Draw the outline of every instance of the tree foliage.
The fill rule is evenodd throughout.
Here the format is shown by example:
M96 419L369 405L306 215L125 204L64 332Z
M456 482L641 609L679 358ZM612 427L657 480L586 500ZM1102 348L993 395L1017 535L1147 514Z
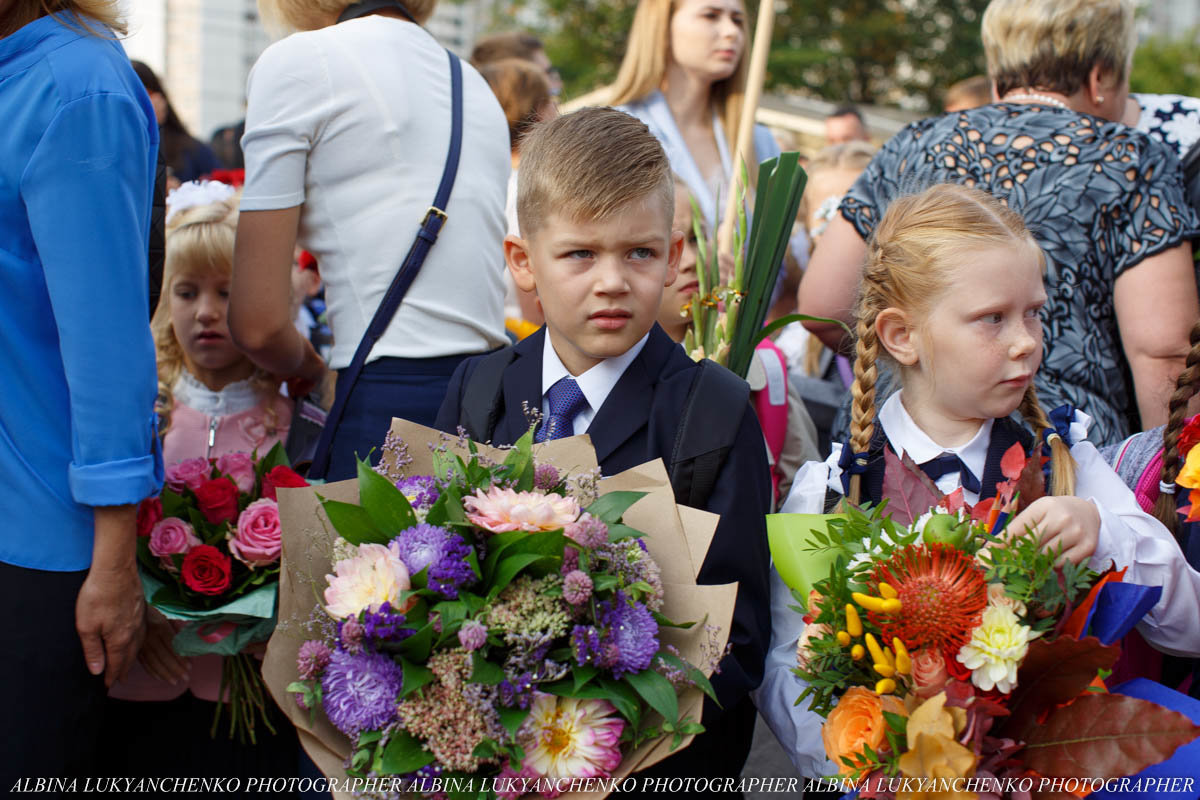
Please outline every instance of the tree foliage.
M1131 89L1136 92L1167 94L1178 94L1195 97L1200 96L1200 29L1196 29L1179 38L1151 37L1140 43L1135 53L1133 69L1131 75Z
M988 0L795 0L779 10L770 61L769 85L808 90L828 100L864 103L898 103L907 98L917 98L929 108L940 109L943 92L950 84L986 71L980 34L980 21Z

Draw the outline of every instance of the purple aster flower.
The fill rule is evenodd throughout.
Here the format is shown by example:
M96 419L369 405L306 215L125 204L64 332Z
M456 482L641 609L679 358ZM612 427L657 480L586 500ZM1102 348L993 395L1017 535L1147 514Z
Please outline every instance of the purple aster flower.
M598 548L608 543L608 527L603 521L584 513L577 521L567 525L564 530L566 536L581 546L590 549Z
M581 605L590 598L593 590L593 583L591 578L585 573L579 570L574 570L566 575L563 582L563 600L572 605Z
M401 532L392 542L391 546L404 562L410 573L414 575L427 568L427 587L449 599L457 599L459 587L474 579L475 575L468 561L472 549L459 535L443 528L423 523Z
M468 651L474 651L480 649L486 643L488 630L487 627L477 620L467 620L460 628L458 632L458 639L463 648Z
M573 653L578 664L583 665L596 661L601 651L601 639L599 631L592 625L575 625L571 635Z
M603 661L609 661L614 677L618 678L626 672L638 672L649 667L660 646L657 639L658 626L649 610L642 604L627 598L624 593L618 591L612 601L601 603L598 610L605 632L604 642L607 656Z
M558 470L551 464L540 464L535 467L534 482L534 488L538 490L548 492L553 490L558 486L561 481Z
M357 654L362 650L365 634L365 628L356 618L350 617L339 622L338 631L342 649L352 654Z
M327 716L333 725L353 740L361 731L382 729L396 718L397 699L402 688L403 674L402 668L386 655L369 651L353 654L343 651L336 651L322 679L323 705Z
M331 655L331 651L329 647L319 640L308 640L300 646L297 658L297 668L301 680L312 680L319 677L329 663Z
M400 641L415 633L415 629L403 627L407 617L401 613L393 611L390 602L386 601L380 605L378 611L373 612L368 609L363 614L363 627L365 638L373 642L392 641Z
M414 476L400 480L395 483L396 488L408 499L410 504L414 509L419 508L425 509L433 505L439 497L439 493L435 479L431 476Z

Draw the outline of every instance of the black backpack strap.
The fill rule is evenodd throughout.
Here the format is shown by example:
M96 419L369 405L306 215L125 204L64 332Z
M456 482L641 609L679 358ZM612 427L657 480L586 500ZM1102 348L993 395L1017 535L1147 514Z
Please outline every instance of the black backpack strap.
M733 446L749 401L749 385L743 379L711 360L703 359L699 363L685 402L673 446L668 469L677 502L696 508L704 508L715 486L718 474L726 456Z
M459 426L463 428L471 439L478 442L489 442L493 436L503 410L501 401L503 373L516 356L513 346L506 346L482 357L463 386L460 401Z
M433 203L425 214L410 249L358 345L350 365L339 373L335 398L313 458L308 477L324 478L330 463L332 444L344 413L346 403L375 344L386 330L417 275L430 249L436 242L447 217L446 211L458 169L462 146L463 126L463 83L461 62L455 54L446 50L450 65L452 106L451 134L447 158ZM394 0L386 5L397 5ZM360 8L358 13L369 13Z

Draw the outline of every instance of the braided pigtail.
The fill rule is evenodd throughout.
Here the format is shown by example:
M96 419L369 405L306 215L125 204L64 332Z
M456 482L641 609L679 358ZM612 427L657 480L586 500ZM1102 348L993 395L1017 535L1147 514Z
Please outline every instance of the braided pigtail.
M853 453L863 453L868 451L874 432L874 423L876 411L875 401L879 344L874 325L875 313L867 309L868 304L865 300L860 303L860 312L857 327L856 357L854 367L854 378L851 389L851 420L849 445ZM855 505L859 504L861 495L861 474L852 474L849 480L849 501Z
M1074 496L1077 464L1070 451L1070 445L1054 432L1049 435L1050 457L1050 494L1057 496ZM1040 405L1035 388L1031 382L1024 395L1018 410L1026 422L1033 428L1036 440L1034 448L1035 458L1038 451L1037 442L1042 440L1045 431L1052 430L1052 425Z
M1170 399L1168 407L1169 416L1163 432L1163 458L1160 483L1173 486L1182 468L1182 460L1178 448L1180 436L1188 417L1188 404L1200 386L1200 321L1193 326L1190 335L1191 349L1187 355L1185 367L1176 380L1176 388ZM1177 538L1180 531L1177 508L1174 494L1160 491L1152 512Z

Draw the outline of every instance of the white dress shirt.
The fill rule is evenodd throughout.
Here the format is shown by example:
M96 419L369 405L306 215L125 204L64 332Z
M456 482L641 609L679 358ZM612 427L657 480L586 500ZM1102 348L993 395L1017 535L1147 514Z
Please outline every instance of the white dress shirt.
M560 359L551 342L551 335L548 329L544 337L541 410L543 419L547 419L550 413L549 404L546 394L552 386L564 377L573 377L586 401L586 405L575 417L573 423L573 435L579 435L585 433L596 414L629 365L642 350L648 338L649 332L622 355L606 359L577 376L572 376Z
M1125 582L1163 587L1162 598L1136 627L1145 639L1162 652L1189 657L1200 657L1200 573L1190 567L1173 536L1153 517L1141 510L1133 493L1086 438L1089 417L1077 410L1070 429L1071 452L1077 464L1075 496L1092 501L1098 509L1101 522L1097 546L1087 565L1093 570L1104 571L1112 564L1126 568ZM819 776L824 754L817 715L807 710L807 702L792 707L791 703L807 686L790 671L794 666L797 641L805 626L801 616L790 610L791 594L772 570L772 637L762 686L753 694L759 709L798 769L807 776ZM919 463L943 452L954 452L981 477L991 430L988 422L970 442L956 449L938 446L914 423L895 393L878 413L894 451L907 453ZM827 487L841 493L840 444L834 444L830 457L823 462L809 462L801 468L781 509L783 513L823 513ZM938 489L946 493L960 486L957 472L937 481ZM964 490L964 497L970 504L979 499Z

